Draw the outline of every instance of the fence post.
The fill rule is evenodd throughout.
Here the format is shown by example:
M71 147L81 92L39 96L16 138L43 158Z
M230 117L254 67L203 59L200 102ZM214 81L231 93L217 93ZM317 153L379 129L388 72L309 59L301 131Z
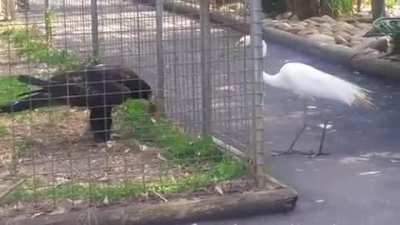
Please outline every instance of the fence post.
M91 26L92 44L92 55L96 60L99 56L99 47L98 28L98 13L97 0L91 0Z
M211 105L212 91L211 80L210 57L210 0L200 0L200 20L201 42L201 64L202 88L202 122L202 132L203 136L211 134L211 123L212 109Z
M44 17L46 37L47 44L50 48L52 45L52 28L53 22L52 13L50 12L49 1L50 0L44 0L45 10L45 17Z
M261 1L259 0L253 0L249 2L250 12L250 29L252 48L251 46L252 54L252 74L251 79L252 85L251 91L252 97L251 106L252 110L251 115L250 149L253 155L252 165L257 184L260 186L264 186L264 181L263 177L264 171L264 140L263 95L263 81L262 77L263 67L262 46Z
M163 6L164 0L156 0L156 27L157 55L157 70L158 74L157 85L157 104L159 108L159 111L163 116L165 112L165 107L164 102L165 98L164 93L164 68L163 35Z
M16 17L16 4L15 0L6 0L2 2L5 3L4 8L5 15L4 16L5 20L14 20Z

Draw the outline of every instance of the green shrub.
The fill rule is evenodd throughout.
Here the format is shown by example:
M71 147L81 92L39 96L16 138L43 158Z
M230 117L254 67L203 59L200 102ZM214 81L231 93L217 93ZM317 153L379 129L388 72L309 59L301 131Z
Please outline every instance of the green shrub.
M263 10L265 13L272 14L278 14L286 11L286 4L285 0L262 0L262 4Z
M353 1L351 0L332 0L330 1L330 5L332 12L333 16L336 17L343 15L347 15L352 13L353 11Z

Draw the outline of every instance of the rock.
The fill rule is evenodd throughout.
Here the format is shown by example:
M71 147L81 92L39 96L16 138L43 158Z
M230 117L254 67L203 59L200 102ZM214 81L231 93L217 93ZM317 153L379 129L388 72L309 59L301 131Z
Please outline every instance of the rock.
M313 17L309 18L309 19L318 23L335 23L336 21L334 19L327 15L325 15L321 17Z
M390 40L388 37L379 37L378 39L372 40L367 43L367 47L373 49L374 49L380 52L387 52L389 48Z
M307 28L307 29L302 30L297 33L297 34L301 36L305 36L314 34L318 34L319 32L318 30L314 29Z
M335 37L334 33L331 32L326 30L319 30L319 32L317 33L324 35L332 37L334 40L334 35Z
M322 34L330 36L333 36L333 33L331 29L323 28L319 28L319 32Z
M280 14L277 16L276 17L277 20L288 19L293 16L293 13L289 11L290 12L287 12Z
M280 23L276 24L276 28L287 31L293 27L289 24L285 22L282 23Z
M307 19L302 22L304 22L308 24L308 25L312 25L317 26L319 25L319 23L315 21L310 19Z
M301 31L306 29L305 27L299 24L293 24L291 29L287 30L290 32L296 34L300 32Z
M267 18L268 19L264 19L263 22L264 25L272 25L277 23L279 21L275 20L274 20Z
M337 22L335 26L337 30L345 30L345 31L353 33L355 28L354 26L348 23L343 21L338 21L340 22Z
M343 44L349 46L350 46L350 44L348 40L347 40L343 37L339 35L335 35L334 37L335 39L335 43L338 44Z
M352 35L344 31L341 31L333 33L336 35L334 36L339 36L343 38L348 42L352 41L351 40Z
M324 29L331 30L332 30L332 28L331 24L327 23L322 23L318 25L320 26L319 27Z
M361 29L368 29L368 30L372 28L371 24L365 23L356 22L355 21L354 26Z
M293 21L299 21L299 19L297 15L294 15L290 17L290 20Z
M356 41L352 41L348 44L350 44L350 47L355 48L363 48L361 47L362 43L363 42Z
M304 21L301 21L296 24L304 27L308 26L308 23Z
M323 34L310 34L312 35L307 35L308 38L312 40L314 40L318 42L321 42L334 44L335 42L335 38L331 36Z

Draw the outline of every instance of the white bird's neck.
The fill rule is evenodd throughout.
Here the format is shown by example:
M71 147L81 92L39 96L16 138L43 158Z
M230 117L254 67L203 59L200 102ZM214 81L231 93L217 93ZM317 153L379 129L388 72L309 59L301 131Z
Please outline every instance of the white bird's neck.
M277 87L281 87L281 84L278 74L274 75L269 74L264 71L263 72L263 79L265 83L271 86Z
M262 42L262 57L265 58L267 54L267 45L265 41L263 39Z

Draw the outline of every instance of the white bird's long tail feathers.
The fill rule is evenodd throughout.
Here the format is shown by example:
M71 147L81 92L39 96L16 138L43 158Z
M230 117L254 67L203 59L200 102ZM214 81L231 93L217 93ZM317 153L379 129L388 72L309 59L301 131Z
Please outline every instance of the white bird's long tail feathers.
M358 87L358 91L359 92L355 93L354 105L355 105L364 109L369 110L374 110L376 109L376 105L372 102L372 98L368 94L372 92L368 90L360 87Z

